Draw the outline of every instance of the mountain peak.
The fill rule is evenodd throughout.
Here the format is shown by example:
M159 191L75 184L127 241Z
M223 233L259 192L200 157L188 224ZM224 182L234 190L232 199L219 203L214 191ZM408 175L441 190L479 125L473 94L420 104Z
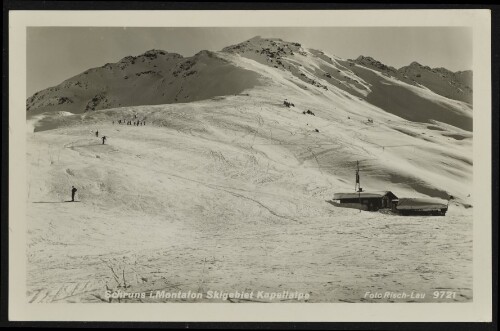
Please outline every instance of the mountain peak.
M269 41L282 42L284 41L280 38L263 37L259 35L258 35L254 37L249 39L246 41L244 42L259 41Z
M151 49L140 55L143 56L160 55L165 55L169 53L163 50L153 49Z
M156 58L159 56L171 56L176 58L180 58L182 57L180 54L167 52L167 51L155 49L151 49L140 55L138 57Z
M367 60L365 61L375 62L375 59L369 56L367 56L359 55L356 59L355 61L360 61Z
M361 55L359 57L354 60L350 60L357 64L364 66L373 68L378 70L389 71L396 71L396 69L390 66L388 66L377 60L369 56L365 56Z
M301 47L301 44L296 42L291 42L285 41L279 38L265 38L261 36L256 36L252 38L240 43L226 47L221 50L224 52L237 53L254 52L258 52L262 50L283 50L287 49L292 55L294 51L299 51Z

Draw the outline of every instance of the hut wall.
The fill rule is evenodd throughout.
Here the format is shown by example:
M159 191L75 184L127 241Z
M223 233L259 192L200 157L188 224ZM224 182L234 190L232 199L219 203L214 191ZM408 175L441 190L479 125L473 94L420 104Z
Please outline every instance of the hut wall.
M368 210L368 206L361 204L358 201L357 203L351 202L340 202L342 203L333 202L333 204L339 207L348 208L366 210L364 211Z

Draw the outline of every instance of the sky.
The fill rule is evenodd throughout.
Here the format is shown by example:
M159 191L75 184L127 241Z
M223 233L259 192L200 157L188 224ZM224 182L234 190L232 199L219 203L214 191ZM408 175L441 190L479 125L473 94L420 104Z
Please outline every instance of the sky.
M239 28L224 27L218 28L191 27L187 28L157 27L152 28L86 27L27 27L27 96L46 88L57 85L63 81L88 69L119 61L123 57L131 55L139 55L150 49L159 49L180 54L184 56L191 56L202 50L218 51L227 46L239 43L256 36L278 38L288 41L301 43L303 47L322 50L326 53L348 59L356 58L360 55L370 56L387 65L399 68L415 61L431 67L443 67L455 71L472 69L472 29L463 27L327 27Z

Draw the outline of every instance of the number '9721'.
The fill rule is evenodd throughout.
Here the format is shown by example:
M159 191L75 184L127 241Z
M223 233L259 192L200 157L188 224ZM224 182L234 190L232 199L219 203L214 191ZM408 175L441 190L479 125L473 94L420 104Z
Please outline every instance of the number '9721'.
M433 298L436 299L455 299L456 297L456 292L452 291L434 291L433 294Z

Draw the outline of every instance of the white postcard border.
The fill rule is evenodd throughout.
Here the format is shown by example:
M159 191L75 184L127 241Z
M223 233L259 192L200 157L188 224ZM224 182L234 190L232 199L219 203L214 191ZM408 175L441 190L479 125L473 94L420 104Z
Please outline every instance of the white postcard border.
M404 10L264 11L251 10L247 11L11 11L9 17L9 319L13 321L205 321L294 321L343 322L347 321L364 322L415 322L419 321L442 322L491 321L492 306L491 299L492 290L491 211L491 20L489 10ZM474 114L473 122L474 142L474 171L473 303L309 303L241 304L205 303L132 304L30 304L26 302L26 112L26 30L27 26L136 26L145 27L162 26L177 27L186 26L209 27L304 27L337 26L347 27L366 26L468 26L473 28Z

